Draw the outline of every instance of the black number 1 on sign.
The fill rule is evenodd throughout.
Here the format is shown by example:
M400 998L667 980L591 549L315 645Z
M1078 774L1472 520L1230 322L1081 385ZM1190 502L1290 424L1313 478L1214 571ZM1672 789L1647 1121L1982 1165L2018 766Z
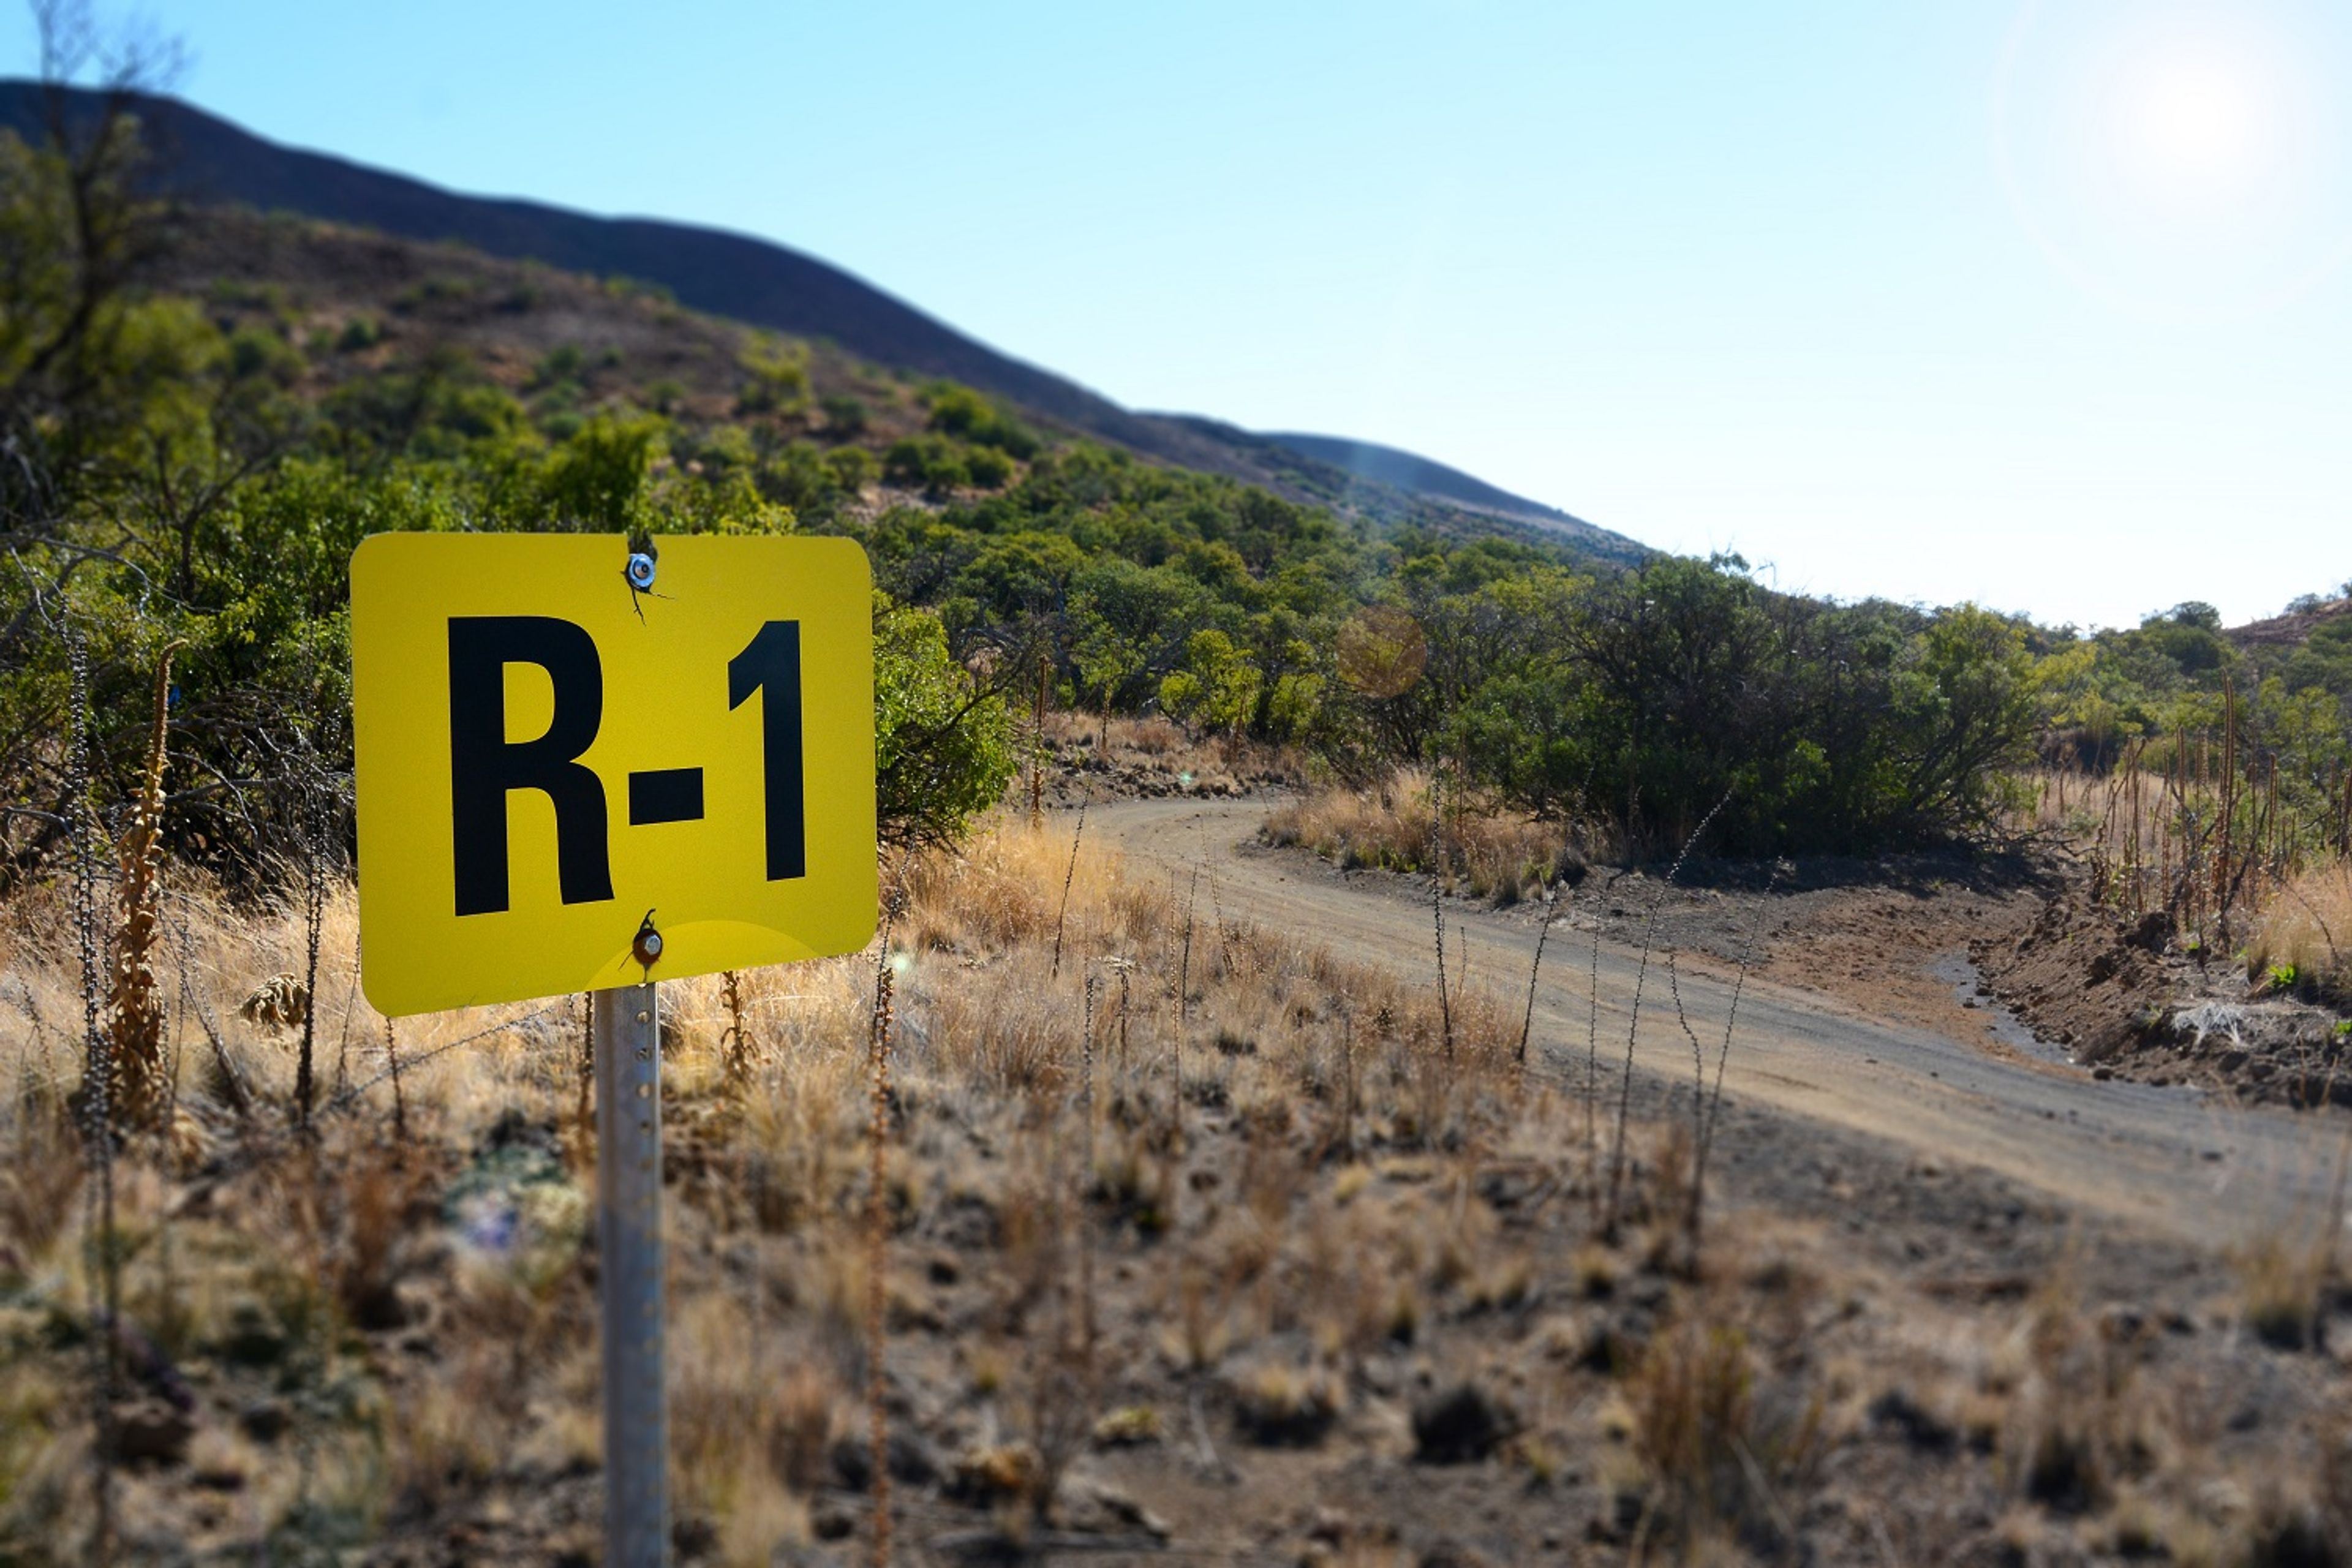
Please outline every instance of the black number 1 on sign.
M728 665L730 710L740 706L756 691L763 694L761 711L766 865L767 880L776 881L806 876L800 625L797 621L769 621Z

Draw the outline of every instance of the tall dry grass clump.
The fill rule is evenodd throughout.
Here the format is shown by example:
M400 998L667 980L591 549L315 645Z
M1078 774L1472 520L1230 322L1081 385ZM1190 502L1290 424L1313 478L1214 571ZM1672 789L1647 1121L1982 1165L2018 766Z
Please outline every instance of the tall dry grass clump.
M2292 973L2292 984L2307 984L2338 998L2352 999L2352 862L2342 861L2309 868L2285 881L2257 923L2247 947L2249 968L2255 974Z
M1587 832L1576 826L1541 821L1509 810L1457 785L1447 785L1442 800L1428 770L1405 768L1364 789L1324 788L1283 803L1268 814L1263 834L1276 847L1304 847L1345 868L1440 873L1452 889L1508 904L1562 878L1579 875L1592 844Z
M1796 1540L1797 1521L1824 1436L1825 1399L1804 1377L1773 1377L1746 1328L1716 1301L1696 1299L1652 1341L1628 1384L1634 1447L1653 1484L1640 1529L1675 1544L1685 1559L1705 1560L1710 1549L1738 1546L1769 1558L1786 1551Z

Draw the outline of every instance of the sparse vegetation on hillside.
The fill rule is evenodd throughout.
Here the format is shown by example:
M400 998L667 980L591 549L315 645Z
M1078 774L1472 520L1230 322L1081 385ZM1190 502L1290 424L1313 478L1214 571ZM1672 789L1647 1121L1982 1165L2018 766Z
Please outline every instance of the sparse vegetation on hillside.
M55 843L62 780L54 753L68 620L90 652L108 799L125 799L140 761L131 735L154 648L182 639L173 747L184 782L166 831L178 852L251 863L289 845L254 788L289 768L346 769L344 563L360 537L389 528L846 531L866 544L897 615L937 617L948 658L987 690L971 721L1002 734L994 688L1046 662L1056 705L1171 717L1194 731L1302 747L1353 780L1396 763L1446 763L1520 809L1668 842L1735 785L1724 835L1734 847L1866 843L1976 830L1987 820L1991 782L2031 721L2019 631L1984 615L1828 606L1765 591L1734 562L1665 562L1598 579L1540 536L1392 531L1048 432L965 387L905 381L828 350L694 317L658 293L281 219L165 213L138 198L133 128L111 121L102 168L77 187L76 154L8 144L5 200L16 253L49 261L9 275L7 317L22 343L0 362L0 414L29 463L7 493L5 526L18 565L0 585L8 673L0 699L0 754L12 783L7 849L21 868ZM924 733L922 768L967 805L987 795L1000 741ZM1393 623L1415 640L1392 689L1349 663ZM107 216L94 242L69 217L75 188ZM901 836L951 834L954 812Z

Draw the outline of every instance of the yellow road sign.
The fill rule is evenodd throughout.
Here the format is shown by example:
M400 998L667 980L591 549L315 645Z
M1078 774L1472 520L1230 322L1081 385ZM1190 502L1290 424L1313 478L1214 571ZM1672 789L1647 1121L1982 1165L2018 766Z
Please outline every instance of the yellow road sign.
M663 538L651 588L632 584L627 543L617 536L396 533L369 537L353 554L352 610L363 991L383 1013L398 1015L621 985L857 951L872 938L877 910L870 575L863 551L845 539L694 536ZM647 915L661 942L649 967L632 950Z

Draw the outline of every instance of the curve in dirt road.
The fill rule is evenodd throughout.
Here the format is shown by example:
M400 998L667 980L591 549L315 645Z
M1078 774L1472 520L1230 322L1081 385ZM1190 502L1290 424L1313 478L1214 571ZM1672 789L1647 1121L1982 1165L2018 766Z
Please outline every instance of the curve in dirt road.
M2267 1235L2302 1237L2332 1221L2350 1123L2339 1116L2232 1106L2201 1090L2094 1080L2087 1072L2026 1062L1751 975L1744 982L1725 1094L1787 1114L1789 1137L1801 1140L1809 1119L1885 1139L1928 1157L1979 1165L2080 1207L2202 1246L2227 1247ZM1210 868L1225 913L1326 945L1337 958L1408 972L1429 964L1430 913L1425 897L1408 901L1383 887L1363 888L1307 856L1256 847L1265 803L1182 798L1120 802L1094 807L1099 836L1130 860ZM1576 962L1549 963L1535 1004L1535 1040L1558 1068L1580 1077L1585 1068L1591 952L1579 939ZM1534 933L1530 923L1455 905L1447 921L1466 934L1474 973L1523 985ZM1623 1059L1641 954L1604 942L1599 977L1602 1070ZM1733 977L1722 965L1679 959L1683 1002L1702 1040L1720 1041L1733 997ZM1633 1054L1639 1069L1687 1082L1690 1045L1669 1010L1644 1002ZM1655 1000L1664 981L1654 957L1644 996Z

